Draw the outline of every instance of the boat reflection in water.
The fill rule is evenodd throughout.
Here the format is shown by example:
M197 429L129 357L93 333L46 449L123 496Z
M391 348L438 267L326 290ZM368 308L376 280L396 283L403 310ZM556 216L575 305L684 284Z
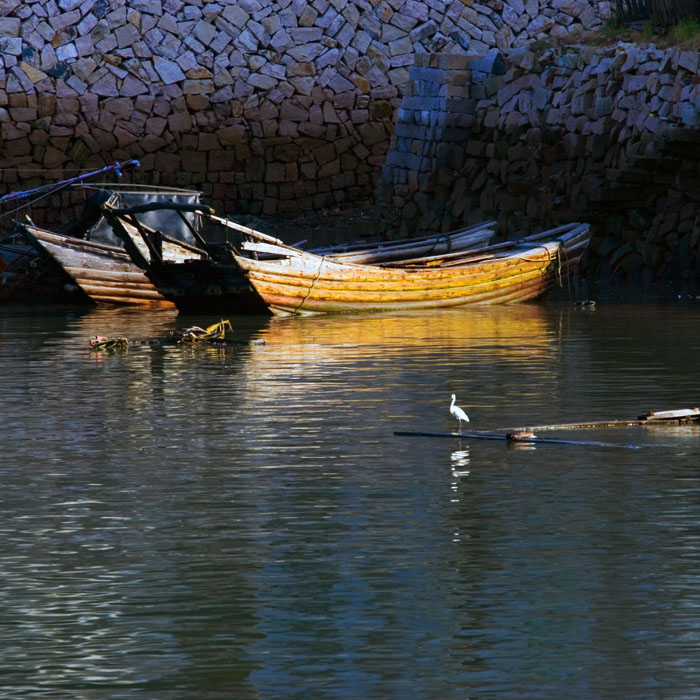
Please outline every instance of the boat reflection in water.
M443 361L447 364L452 360L451 353L476 353L486 351L514 361L525 356L535 361L541 353L548 353L551 347L551 332L550 315L535 303L509 306L469 308L368 315L323 315L300 318L291 317L272 320L260 334L276 361L303 366L317 363L325 367L333 363L343 364L352 359L378 361L391 365L397 358L409 352L412 357L427 356L433 368ZM401 363L393 371L401 372ZM267 368L274 374L275 366Z
M427 412L431 426L438 430L453 430L452 419L448 412L450 392L458 394L476 430L488 428L487 419L494 425L525 422L526 417L517 412L509 419L508 414L530 394L533 383L556 381L562 362L557 351L560 312L545 305L524 304L509 306L487 307L366 315L324 315L305 317L231 317L233 345L191 348L165 352L132 345L127 351L183 378L199 365L186 369L192 352L203 353L225 368L218 380L222 390L236 395L237 404L226 409L239 415L240 426L276 417L282 405L290 421L303 420L304 412L312 412L319 425L327 425L328 411L341 422L365 429L375 423L373 414L395 416L397 428L417 423L422 412ZM97 308L83 314L68 331L78 345L86 347L91 336L124 337L133 340L167 338L171 332L195 325L205 327L220 319L213 317L189 317L186 321L171 309L144 314L130 309ZM142 394L151 382L160 380L161 372L138 371L141 361L129 362L129 378ZM426 395L415 383L416 375L433 377L436 390ZM503 382L503 372L520 377L518 382ZM101 353L93 351L87 354L98 359Z
M452 431L454 420L448 411L450 393L457 393L476 430L499 424L524 421L517 406L522 405L521 396L530 396L532 384L552 383L558 374L560 360L556 350L559 314L539 305L523 304L511 306L453 309L428 312L406 312L398 314L292 317L272 320L258 332L265 343L264 351L245 357L242 367L248 379L247 413L255 411L261 420L276 413L280 404L297 419L313 407L318 430L327 430L329 425L354 425L357 433L382 423L385 416L396 429L418 426ZM434 390L427 393L415 377L430 377ZM504 375L520 377L520 382L504 382ZM354 385L355 391L349 396L348 389Z

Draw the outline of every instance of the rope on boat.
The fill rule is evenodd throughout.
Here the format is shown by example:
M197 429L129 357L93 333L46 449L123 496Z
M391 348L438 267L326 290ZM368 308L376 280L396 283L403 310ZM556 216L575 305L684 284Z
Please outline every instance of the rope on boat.
M64 180L28 190L9 193L0 198L0 205L9 202L15 202L17 203L13 211L0 215L1 217L10 216L15 216L19 210L29 207L36 202L55 193L60 190L87 179L92 178L105 173L113 171L121 178L123 174L121 169L133 166L140 167L140 163L137 159L132 159L121 163L117 162L111 165L105 166L98 170L89 172ZM18 200L29 200L20 205Z
M118 176L122 176L121 168L133 165L140 166L139 160L132 159L123 163L118 162L114 164L106 166L98 170L73 177L59 182L41 186L30 190L10 193L0 197L0 204L17 199L28 198L45 191L53 191L54 188L61 187L65 187L88 178L96 176L106 172L115 171Z
M446 253L452 253L452 241L449 235L444 232L436 237L432 246L424 257L428 257L435 252L440 241L444 239L446 243Z
M320 276L323 265L326 260L326 256L322 256L320 263L318 267L316 275L309 286L306 294L294 311L295 314L300 310L305 303L312 292L316 283Z
M562 270L563 265L562 262L563 253L564 249L564 245L559 240L560 245L556 252L555 257L555 272L557 280L558 285L561 289L563 287Z
M563 287L563 281L562 272L564 264L562 260L566 252L564 243L559 239L551 239L555 242L559 243L559 245L553 254L546 245L535 246L542 249L547 253L548 259L542 269L546 270L549 266L553 264L557 282L559 287ZM520 257L527 262L536 262L538 261L524 256Z

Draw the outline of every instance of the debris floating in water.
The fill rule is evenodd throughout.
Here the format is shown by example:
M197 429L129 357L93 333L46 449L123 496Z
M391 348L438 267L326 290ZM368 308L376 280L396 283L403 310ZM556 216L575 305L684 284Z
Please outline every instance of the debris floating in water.
M90 336L89 343L92 349L97 350L126 349L131 345L168 345L187 344L192 345L201 343L219 345L242 344L250 344L246 341L237 341L226 338L227 331L233 331L229 320L223 320L204 329L197 326L193 326L181 331L171 331L168 337L159 339L131 340L125 337L110 337L98 335ZM259 344L264 342L261 338L249 342Z
M512 441L526 441L531 440L536 437L535 432L528 430L521 430L505 434L506 439Z
M196 326L188 328L183 331L172 331L170 337L173 342L178 343L192 343L216 341L221 341L225 340L226 330L233 331L229 320L223 320L204 329Z
M124 348L128 347L129 342L127 338L123 337L115 338L109 338L105 336L101 336L91 336L89 342L91 347L96 350L102 350Z

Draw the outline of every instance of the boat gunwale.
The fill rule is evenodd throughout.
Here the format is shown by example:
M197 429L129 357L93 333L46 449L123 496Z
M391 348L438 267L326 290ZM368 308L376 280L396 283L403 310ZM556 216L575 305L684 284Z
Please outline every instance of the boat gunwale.
M309 263L323 264L326 268L333 267L340 269L347 268L349 275L359 270L364 270L373 276L386 274L388 279L392 272L398 275L419 275L440 272L451 274L453 270L478 264L484 261L483 255L494 249L502 249L485 259L491 261L506 260L515 255L533 255L538 250L563 247L567 248L579 237L586 240L590 236L588 224L573 225L559 237L537 243L525 239L505 242L477 249L461 251L455 254L447 254L434 256L438 259L446 259L457 255L463 257L459 264L450 264L446 266L412 264L411 260L404 263L405 267L400 266L396 263L376 265L337 261L331 256L321 256L289 246L280 246L270 245L270 250L278 248L280 257L276 259L254 260L241 255L234 254L236 261L244 269L249 270L264 265L281 267L293 259L305 260ZM546 231L536 235L546 239ZM503 250L506 245L510 249Z
M315 268L311 267L311 260L303 269L299 262L294 263L288 258L281 260L254 260L237 256L236 260L251 278L258 278L264 275L275 278L299 280L299 287L307 286L304 281L311 281L315 286L326 283L353 284L405 283L413 285L422 280L428 282L444 280L454 280L468 276L480 275L522 264L532 263L545 266L558 258L571 257L571 253L575 253L579 243L584 244L585 240L578 241L573 238L568 245L558 240L530 247L517 252L513 251L485 259L473 260L462 265L447 268L431 267L406 270L348 263L339 263L327 258L319 258L313 261ZM357 276L360 271L366 272L363 276Z

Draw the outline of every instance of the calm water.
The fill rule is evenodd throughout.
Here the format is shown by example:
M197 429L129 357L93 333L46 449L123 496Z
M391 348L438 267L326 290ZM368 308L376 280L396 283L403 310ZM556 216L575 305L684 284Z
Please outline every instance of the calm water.
M217 318L178 319L174 312L0 306L1 441L0 487L0 696L10 698L276 699L697 698L700 694L700 433L696 427L580 431L575 438L615 443L618 447L539 444L534 448L510 448L503 442L394 436L396 430L451 431L457 427L448 410L451 392L470 415L472 430L574 420L635 417L644 411L700 405L700 303L602 303L592 310L555 300L545 304L418 314L276 320L231 318L241 345L227 348L136 346L125 352L94 353L86 342L92 334L146 338Z

